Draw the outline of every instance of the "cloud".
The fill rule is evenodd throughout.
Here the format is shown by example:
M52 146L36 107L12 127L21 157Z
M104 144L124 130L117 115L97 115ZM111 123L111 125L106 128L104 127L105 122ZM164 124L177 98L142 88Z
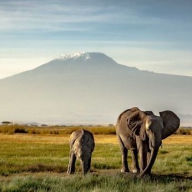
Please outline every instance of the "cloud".
M90 3L90 1L52 1L48 0L36 1L26 1L22 0L16 1L11 0L7 1L0 1L0 31L6 31L13 30L11 31L28 30L36 30L41 29L53 31L70 31L89 30L96 22L100 25L109 23L112 24L145 24L160 23L159 19L155 18L144 18L143 15L139 14L137 10L132 8L128 6L124 7L121 3L118 4L114 1L106 4L99 0L98 2ZM125 3L127 1L121 1ZM88 23L88 25L84 24Z
M90 6L83 6L65 5L64 1L54 1L55 3L53 5L53 1L7 1L9 2L0 3L0 31L15 30L22 30L24 29L29 30L36 29L53 30L70 31L87 30L88 26L78 25L82 23L95 22L104 22L111 19L113 15L112 13L102 11L102 8L98 8Z

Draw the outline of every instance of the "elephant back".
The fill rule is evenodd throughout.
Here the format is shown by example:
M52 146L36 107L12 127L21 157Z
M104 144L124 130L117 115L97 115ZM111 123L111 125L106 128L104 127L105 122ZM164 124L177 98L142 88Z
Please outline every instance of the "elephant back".
M88 153L86 154L91 154L93 152L95 145L94 138L92 133L86 130L82 129L73 132L70 137L70 147L72 151L76 154L78 158L82 157L83 154Z
M138 125L140 128L142 123L143 123L142 119L147 115L136 107L135 107L126 110L120 114L117 121L116 130L117 134L119 132L124 134L128 134L129 136L133 136L135 135L135 131L138 129Z

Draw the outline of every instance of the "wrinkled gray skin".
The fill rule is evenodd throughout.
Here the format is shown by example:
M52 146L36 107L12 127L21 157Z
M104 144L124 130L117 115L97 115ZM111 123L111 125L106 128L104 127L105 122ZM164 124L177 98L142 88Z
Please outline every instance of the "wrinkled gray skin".
M70 137L70 156L67 174L73 174L75 171L75 163L77 158L80 159L82 167L83 174L86 174L90 169L91 163L91 159L92 153L94 149L95 145L93 134L91 132L81 129L83 130L78 130L73 132Z
M175 132L179 127L180 123L180 119L171 111L167 111L159 112L160 116L156 116L150 111L142 111L136 107L134 107L125 111L119 115L117 122L116 129L116 133L120 144L120 148L122 152L122 164L123 166L121 172L129 172L127 160L128 150L132 151L131 152L132 160L132 169L133 173L140 173L141 177L146 174L150 174L151 170L156 158L159 148L162 144L162 140ZM140 160L138 163L138 153Z

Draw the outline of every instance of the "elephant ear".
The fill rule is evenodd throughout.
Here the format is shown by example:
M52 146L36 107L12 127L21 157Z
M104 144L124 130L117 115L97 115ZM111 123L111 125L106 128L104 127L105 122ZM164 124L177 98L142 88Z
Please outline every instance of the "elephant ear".
M167 110L159 113L161 118L162 118L164 127L163 126L162 133L162 139L164 139L171 135L172 134L179 128L180 124L180 120L178 116L174 113L171 111Z
M145 140L146 139L146 135L143 125L143 118L145 114L141 111L140 110L133 112L129 118L128 119L128 126L134 136L135 135L140 136L142 140Z

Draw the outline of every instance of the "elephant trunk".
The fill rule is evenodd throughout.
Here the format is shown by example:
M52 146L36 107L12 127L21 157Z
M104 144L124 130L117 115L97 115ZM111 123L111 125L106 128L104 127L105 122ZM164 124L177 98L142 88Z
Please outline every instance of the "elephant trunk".
M152 149L150 158L146 168L140 173L140 177L144 176L145 174L150 173L150 171L155 161L156 157L157 156L159 147L154 148Z

